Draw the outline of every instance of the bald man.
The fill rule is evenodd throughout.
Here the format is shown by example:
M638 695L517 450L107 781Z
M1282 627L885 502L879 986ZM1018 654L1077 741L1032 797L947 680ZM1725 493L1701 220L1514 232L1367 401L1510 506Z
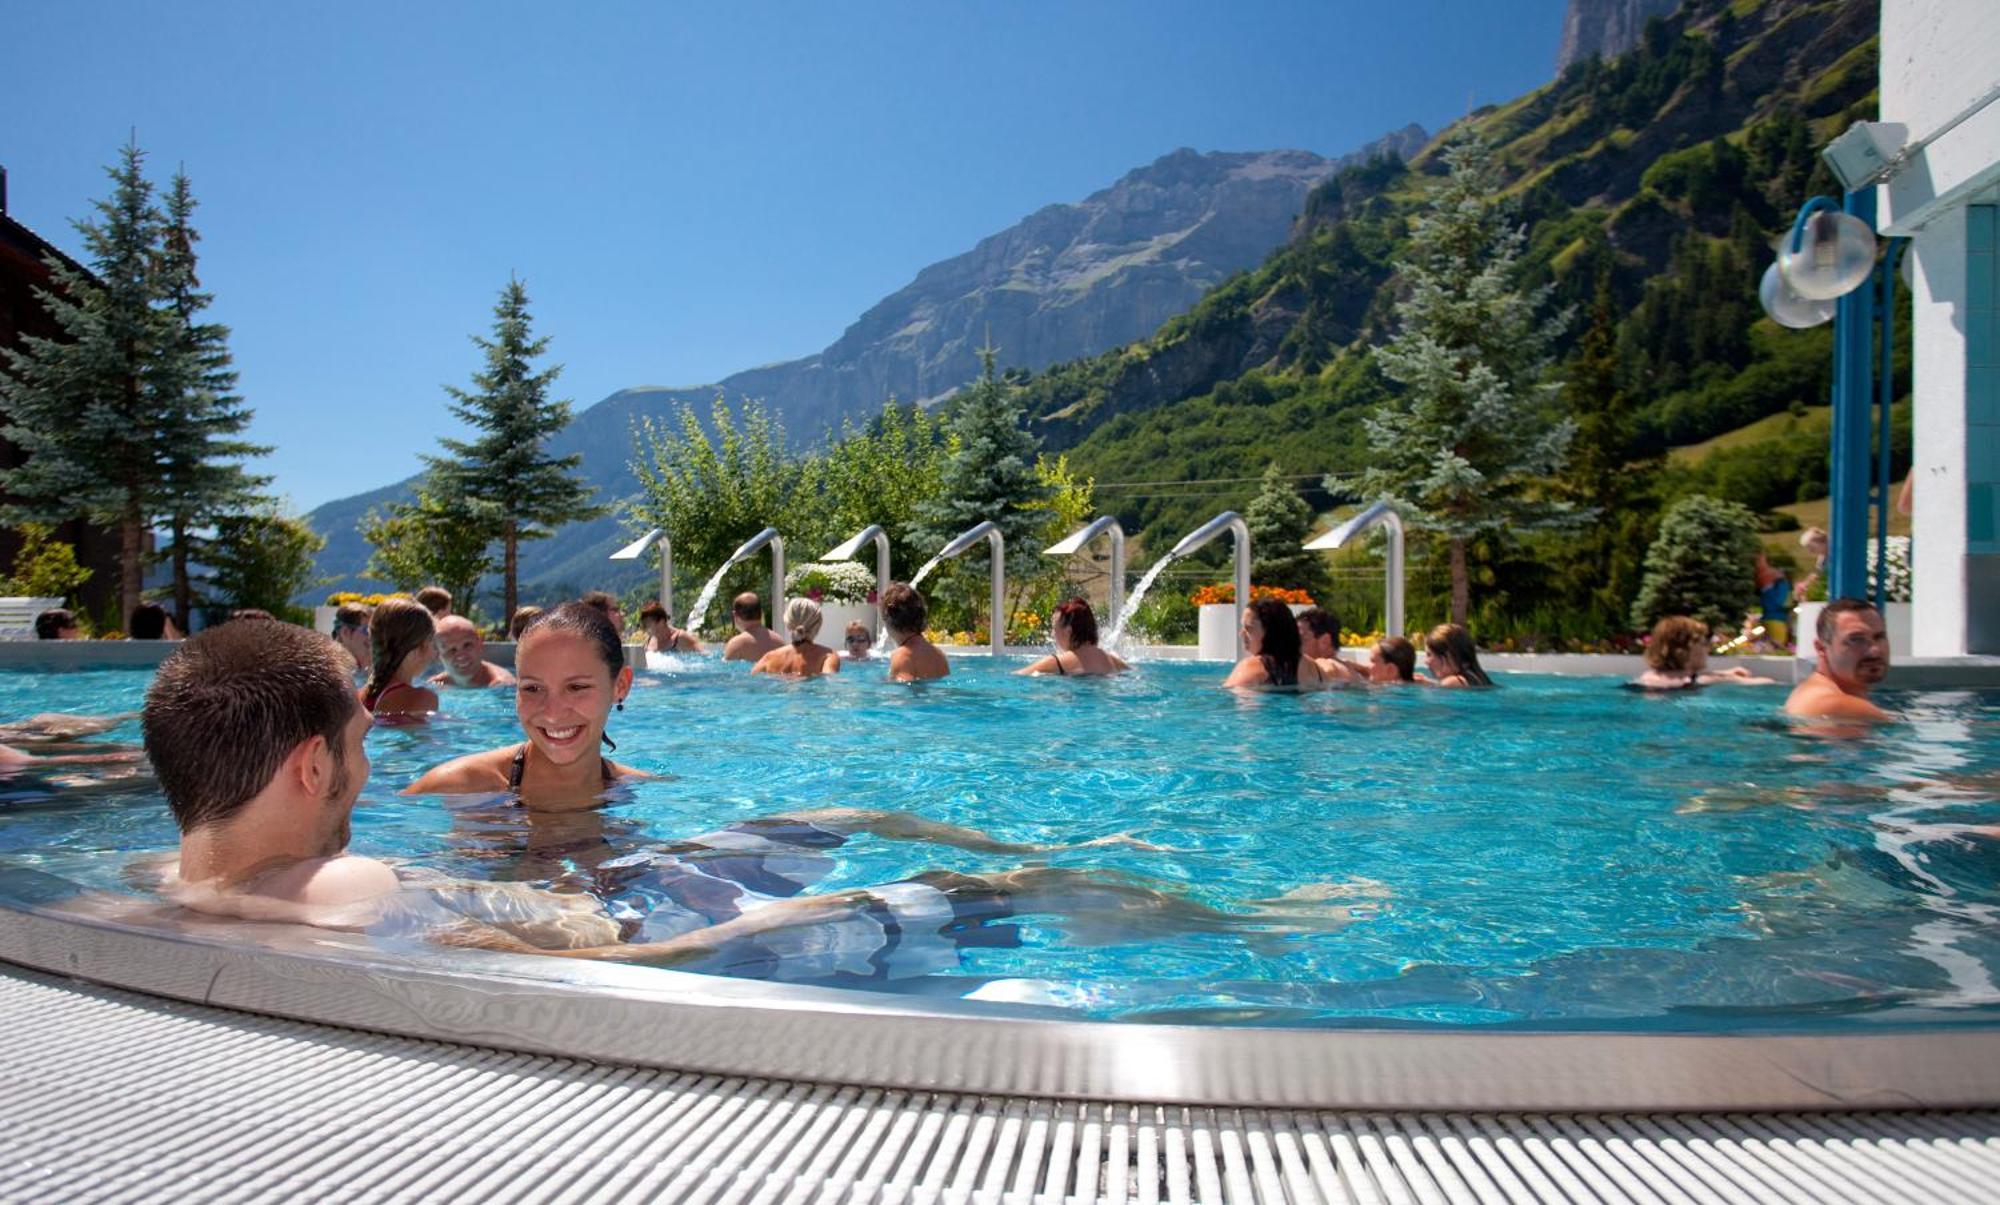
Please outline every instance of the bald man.
M503 667L483 659L484 639L476 625L464 616L447 615L438 621L436 640L445 671L429 679L432 686L478 688L516 685L515 676Z

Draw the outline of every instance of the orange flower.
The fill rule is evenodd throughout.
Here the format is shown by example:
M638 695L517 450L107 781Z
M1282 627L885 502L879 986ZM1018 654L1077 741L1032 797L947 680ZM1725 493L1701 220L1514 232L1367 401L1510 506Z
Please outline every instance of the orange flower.
M1314 606L1315 601L1309 593L1303 590L1257 585L1253 584L1250 591L1251 602L1270 600L1277 601L1290 606ZM1198 606L1233 603L1235 599L1233 582L1199 587L1190 597L1191 604Z

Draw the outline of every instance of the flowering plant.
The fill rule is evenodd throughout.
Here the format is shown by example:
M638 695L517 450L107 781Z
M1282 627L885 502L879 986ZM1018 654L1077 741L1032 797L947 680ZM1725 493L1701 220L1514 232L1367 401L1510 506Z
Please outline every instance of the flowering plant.
M370 607L376 606L388 598L401 596L378 592L365 595L357 592L346 591L329 594L325 605L337 607L349 603L357 603Z
M1909 536L1889 536L1885 542L1886 577L1884 581L1884 602L1910 602L1912 597L1911 541ZM1876 542L1872 539L1866 544L1868 577L1871 597L1879 573Z
M820 602L851 604L867 602L875 588L875 575L858 562L849 561L807 562L794 567L786 574L786 590L788 595L802 595Z
M1253 584L1250 591L1250 602L1273 600L1292 606L1315 606L1313 597L1304 590L1257 585ZM1197 607L1216 604L1232 604L1235 600L1233 582L1199 587L1190 597L1190 602Z

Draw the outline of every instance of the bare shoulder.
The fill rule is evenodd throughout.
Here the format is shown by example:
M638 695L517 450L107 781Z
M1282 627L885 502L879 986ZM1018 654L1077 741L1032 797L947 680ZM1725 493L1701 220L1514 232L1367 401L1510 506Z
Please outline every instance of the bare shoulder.
M1268 674L1259 658L1253 657L1246 657L1237 664L1223 684L1226 687L1253 686L1266 684L1269 680Z
M464 794L505 790L509 784L509 770L516 747L509 746L462 756L431 768L401 792L405 795L438 794Z
M1816 673L1795 688L1785 703L1785 711L1792 716L1806 718L1833 718L1867 720L1885 720L1890 714L1870 700L1848 694Z
M833 651L828 651L822 662L822 673L840 673L842 659L838 653Z
M1045 656L1016 672L1021 675L1037 675L1048 674L1057 672L1058 666L1059 654Z
M512 686L517 685L517 680L514 674L508 669L495 663L486 663L490 679L489 686L495 687Z

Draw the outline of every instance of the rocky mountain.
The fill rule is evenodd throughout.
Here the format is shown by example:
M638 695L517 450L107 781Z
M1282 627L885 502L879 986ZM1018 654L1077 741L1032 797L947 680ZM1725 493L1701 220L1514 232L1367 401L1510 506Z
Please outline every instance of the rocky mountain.
M1556 62L1558 74L1574 63L1593 56L1609 59L1623 53L1637 44L1648 19L1670 15L1679 8L1682 0L1570 0L1563 26Z
M633 419L670 414L683 404L705 406L718 392L733 401L756 398L780 419L795 444L811 446L848 419L873 414L889 396L928 401L946 396L977 373L976 349L990 336L1006 367L1036 369L1097 353L1145 337L1234 274L1254 267L1289 238L1310 190L1342 167L1385 154L1408 157L1427 143L1426 131L1412 124L1338 159L1296 150L1245 153L1172 152L1076 203L1047 206L963 254L922 269L910 284L868 309L835 343L816 355L739 372L709 387L623 389L582 412L551 447L584 454L583 472L608 498L622 498L637 488L627 465ZM623 531L615 520L602 520L522 548L524 595L605 581L605 557ZM329 540L318 564L337 589L369 587L358 578L370 552L355 527L369 508L408 494L408 481L320 506L307 519Z

